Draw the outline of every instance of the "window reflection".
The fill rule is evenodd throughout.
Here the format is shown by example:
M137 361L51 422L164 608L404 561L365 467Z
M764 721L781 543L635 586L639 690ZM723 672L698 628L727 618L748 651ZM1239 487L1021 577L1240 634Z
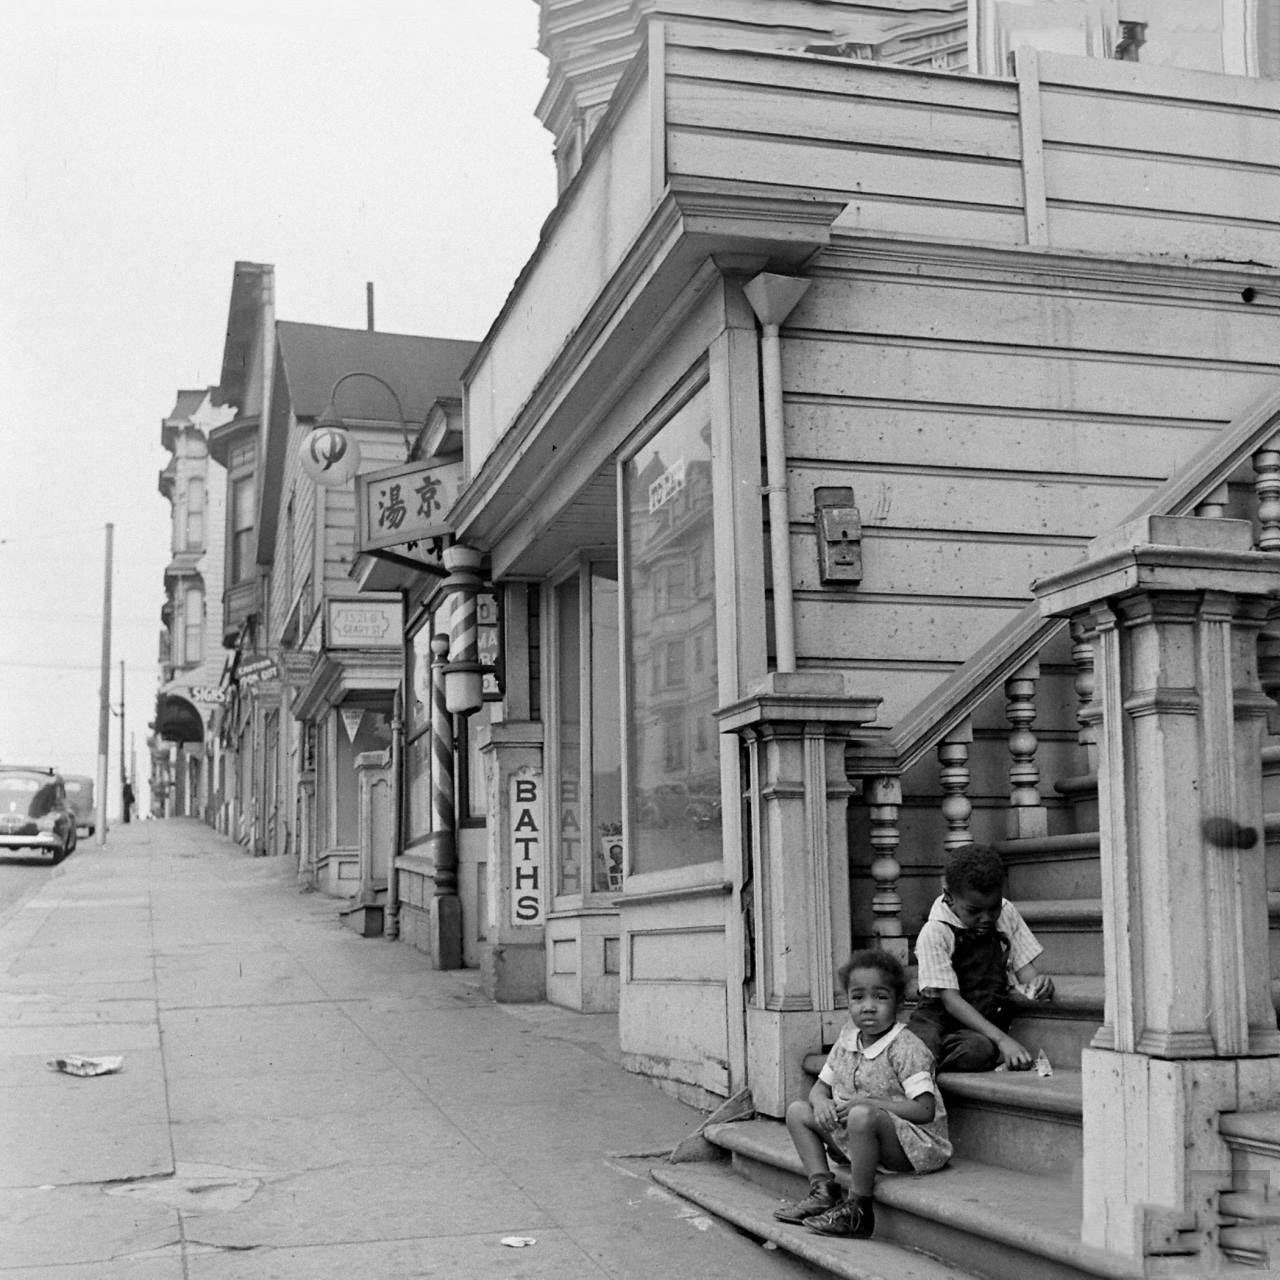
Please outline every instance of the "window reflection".
M621 725L619 675L618 583L615 568L596 565L590 570L591 670L591 760L593 841L592 846L592 888L596 891L621 890L625 858L622 834Z
M572 894L582 892L581 700L580 677L582 658L578 578L574 577L556 586L554 595L558 638L557 657L558 710L557 756L559 777L558 818L560 894Z
M705 390L684 406L624 468L626 573L628 609L629 788L633 871L650 872L722 859L717 741L712 720L718 700L716 661L710 430Z

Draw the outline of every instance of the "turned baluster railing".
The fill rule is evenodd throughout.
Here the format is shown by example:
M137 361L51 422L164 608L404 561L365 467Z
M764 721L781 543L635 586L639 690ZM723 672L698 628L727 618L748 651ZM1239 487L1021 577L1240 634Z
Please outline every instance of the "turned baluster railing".
M1007 822L1008 838L1040 837L1047 834L1047 811L1039 792L1040 771L1036 756L1039 742L1031 727L1036 719L1036 688L1040 672L1038 659L1032 659L1005 681L1006 717L1012 727L1008 740L1008 748L1011 759L1009 770L1010 800Z
M903 963L907 961L908 941L902 919L902 902L899 886L901 868L897 855L900 842L899 818L902 801L901 779L897 776L880 776L870 780L867 793L870 828L869 838L873 853L870 870L874 885L872 901L873 922L872 929L877 945L893 954Z
M1256 548L1263 553L1280 553L1280 437L1276 437L1265 448L1253 454L1254 489L1256 500ZM1280 704L1280 606L1268 618L1258 637L1259 682L1272 701ZM1268 717L1270 733L1280 732L1280 706L1270 711Z
M1078 726L1077 741L1084 750L1087 761L1087 773L1096 774L1098 753L1096 728L1086 713L1086 709L1092 704L1096 689L1092 635L1084 618L1076 618L1070 622L1071 653L1075 671L1073 685L1077 700L1076 718Z
M969 764L970 748L973 741L972 721L967 717L944 737L937 747L940 784L944 793L940 808L947 827L943 843L947 851L973 842L970 821L973 806L967 794L971 779Z

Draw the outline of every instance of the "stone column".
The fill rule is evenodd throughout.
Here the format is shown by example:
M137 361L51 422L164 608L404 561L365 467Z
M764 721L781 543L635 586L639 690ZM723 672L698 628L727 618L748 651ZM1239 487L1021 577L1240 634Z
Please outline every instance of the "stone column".
M763 1114L781 1116L790 1100L804 1093L803 1057L821 1046L825 1027L835 1023L835 970L850 950L848 801L852 790L845 774L844 753L851 731L874 718L880 699L850 696L841 673L809 671L773 674L755 693L717 713L722 732L735 732L743 744L750 833L753 994L747 1005L747 1069L754 1105Z
M1219 1113L1272 1105L1280 1084L1280 1041L1270 990L1261 782L1261 747L1268 704L1258 684L1257 638L1280 582L1273 559L1254 551L1248 521L1150 516L1094 542L1084 563L1035 585L1043 614L1083 620L1093 645L1095 699L1084 715L1097 725L1106 1021L1082 1059L1085 1134L1083 1236L1086 1242L1135 1258L1166 1256L1196 1276L1216 1269L1219 1260L1217 1196L1231 1185L1229 1153L1218 1130Z

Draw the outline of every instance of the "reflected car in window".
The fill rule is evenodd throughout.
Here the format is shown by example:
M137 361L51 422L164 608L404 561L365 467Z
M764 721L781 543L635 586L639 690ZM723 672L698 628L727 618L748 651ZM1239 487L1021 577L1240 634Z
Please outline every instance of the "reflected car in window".
M68 805L64 780L55 770L25 766L0 766L0 851L26 849L51 854L55 864L75 849L77 838L75 818Z

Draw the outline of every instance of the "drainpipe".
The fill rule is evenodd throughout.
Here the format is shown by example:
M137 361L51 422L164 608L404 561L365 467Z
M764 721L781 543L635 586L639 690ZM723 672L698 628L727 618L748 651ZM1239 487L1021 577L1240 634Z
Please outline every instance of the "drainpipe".
M810 280L763 272L744 285L744 293L762 327L760 349L763 388L767 478L764 490L768 497L777 672L790 673L796 670L794 618L789 538L789 509L786 476L785 427L782 382L780 326L809 288Z

